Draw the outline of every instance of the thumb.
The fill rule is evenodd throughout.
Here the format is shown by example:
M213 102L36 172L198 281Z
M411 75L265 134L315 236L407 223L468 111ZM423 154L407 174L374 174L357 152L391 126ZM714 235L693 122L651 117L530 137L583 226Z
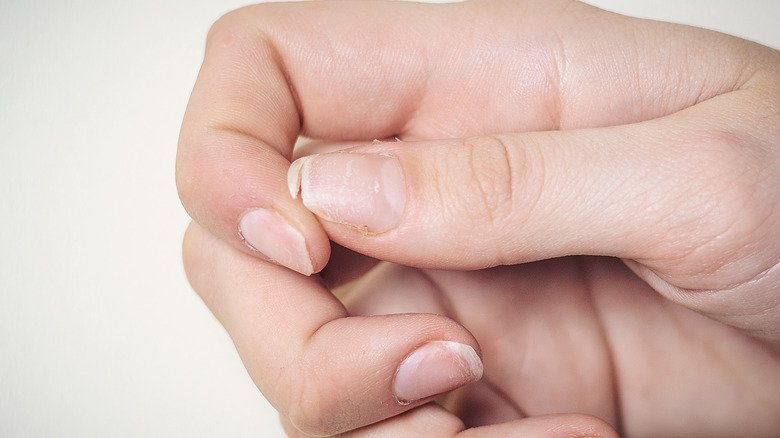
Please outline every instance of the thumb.
M723 130L729 120L703 117L694 108L675 115L638 124L595 129L500 135L413 143L393 142L370 145L343 152L310 156L296 161L288 173L291 191L306 207L321 218L330 237L342 245L380 259L431 269L476 269L577 254L614 256L639 262L660 292L659 280L683 290L723 290L752 281L777 263L778 225L772 210L779 200L773 181L777 181L777 154L749 143L751 136Z
M755 188L745 171L756 167L737 140L705 129L669 129L670 122L655 121L637 125L585 130L500 135L438 141L379 143L342 152L308 156L294 162L287 177L292 194L323 220L330 238L341 244L377 258L425 268L475 269L576 254L604 255L643 260L660 266L664 259L695 250L733 227L735 221L765 220L760 211L744 212L745 201ZM677 260L661 271L684 271ZM717 263L698 255L695 268L701 272L702 262Z

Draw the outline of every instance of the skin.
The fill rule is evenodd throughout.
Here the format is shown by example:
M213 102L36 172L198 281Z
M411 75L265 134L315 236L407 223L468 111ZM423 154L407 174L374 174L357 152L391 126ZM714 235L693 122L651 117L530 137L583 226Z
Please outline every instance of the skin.
M705 30L625 18L569 1L478 1L445 6L374 2L335 2L252 6L225 16L211 28L204 63L183 123L177 163L177 183L184 206L195 220L183 242L185 265L191 283L231 335L254 382L279 411L290 436L332 435L354 430L349 436L587 436L742 436L770 436L780 431L780 213L780 56L776 50ZM354 227L317 218L287 192L286 175L292 157L360 144L350 152L393 155L404 172L407 202L398 225L380 234L367 234ZM392 378L400 362L418 346L437 339L471 344L484 360L485 378L447 398L446 409L429 403L435 396L406 405L392 397ZM237 226L244 211L260 207L278 211L303 236L315 275L307 277L274 264L243 242ZM329 292L333 287L363 276L344 304ZM299 134L320 141L294 151ZM372 145L371 140L395 137L401 140Z

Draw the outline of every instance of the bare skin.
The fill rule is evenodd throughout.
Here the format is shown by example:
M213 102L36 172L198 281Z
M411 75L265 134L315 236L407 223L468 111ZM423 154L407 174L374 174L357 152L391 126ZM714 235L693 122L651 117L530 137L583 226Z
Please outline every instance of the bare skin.
M337 2L252 6L227 15L212 28L204 64L183 123L176 176L183 203L195 221L185 238L185 265L193 286L228 330L258 387L279 410L290 435L331 435L355 430L351 436L507 436L612 436L613 428L625 436L769 436L780 430L780 268L780 110L780 55L774 50L724 35L688 27L630 19L569 1L487 1L445 5L368 2ZM390 157L402 174L403 195L380 220L349 205L317 204L317 199L335 188L306 177L293 199L287 181L292 158L318 152L300 170L331 160L321 144L294 152L300 134L339 148L362 142L348 157ZM440 394L400 404L392 383L401 361L423 344L442 339L473 347L484 364L484 378L447 398L447 410L428 403ZM362 274L375 263L342 247L411 268L384 263L366 276L344 306L327 289ZM281 230L276 241L249 228L258 224ZM258 207L265 212L254 222L243 220ZM348 180L339 189L363 193Z

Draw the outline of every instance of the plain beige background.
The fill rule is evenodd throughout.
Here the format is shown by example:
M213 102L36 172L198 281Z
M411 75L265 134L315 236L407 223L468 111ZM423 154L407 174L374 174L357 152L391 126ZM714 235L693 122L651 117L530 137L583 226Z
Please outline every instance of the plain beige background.
M190 289L180 266L180 239L188 220L178 201L173 176L175 149L180 121L201 60L205 35L210 24L221 14L246 3L241 1L167 0L104 1L100 0L0 0L0 305L0 437L281 437L276 415L249 380L226 334ZM780 1L653 0L599 0L594 3L621 12L714 28L780 47Z

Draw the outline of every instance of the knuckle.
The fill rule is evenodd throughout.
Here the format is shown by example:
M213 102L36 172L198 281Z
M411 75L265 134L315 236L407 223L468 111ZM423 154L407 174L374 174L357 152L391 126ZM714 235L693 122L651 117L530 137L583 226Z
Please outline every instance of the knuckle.
M218 41L222 39L225 34L229 32L234 26L239 17L237 11L232 11L223 15L214 22L209 29L206 38L207 47L214 45Z
M311 373L299 372L292 372L286 380L286 387L290 388L291 396L288 403L287 416L291 424L298 430L307 435L316 436L331 436L339 431L339 416L335 411L332 394L329 396L325 393L321 383L318 379L312 377ZM299 371L301 367L293 367ZM311 367L302 367L307 370Z
M237 29L243 29L248 21L248 12L250 7L245 7L228 12L217 19L211 26L207 35L207 44L219 41L231 34Z
M462 199L466 208L464 213L475 222L481 225L487 224L496 227L501 226L511 211L513 192L513 167L510 157L510 152L506 143L501 136L482 136L469 138L463 141L463 148L466 184L462 186L453 185L456 189L461 186L466 189L466 193L458 193L457 199Z
M680 232L671 234L687 237L670 242L672 253L678 253L682 263L676 268L686 270L694 269L712 280L706 287L718 288L721 284L720 278L730 278L739 282L738 276L746 275L743 264L739 261L751 258L756 245L772 236L774 226L772 218L776 213L779 201L776 189L776 182L780 176L772 169L778 160L775 153L757 145L747 137L730 132L709 129L698 132L689 137L683 151L681 179L676 179L678 188L672 188L672 197L679 209L675 221Z
M539 154L535 154L536 146L533 141L510 134L478 136L460 140L456 147L437 151L433 189L439 197L435 202L441 215L439 222L447 224L448 228L462 234L471 248L492 254L492 263L505 264L515 260L519 248L515 230L527 226L535 213L544 179L544 162Z
M754 219L760 204L755 197L761 190L764 172L764 164L767 158L761 151L746 144L744 140L733 134L722 132L705 132L696 142L696 146L688 149L689 162L686 178L692 191L691 205L704 212L718 213L707 215L704 223L712 233L724 232L738 219Z
M258 46L268 44L268 35L272 26L278 26L277 22L285 18L277 14L279 7L272 4L258 4L237 9L227 13L218 18L211 26L206 37L207 54L210 48L220 49L227 48L231 51L237 52L248 57L255 56L258 51L263 52Z

